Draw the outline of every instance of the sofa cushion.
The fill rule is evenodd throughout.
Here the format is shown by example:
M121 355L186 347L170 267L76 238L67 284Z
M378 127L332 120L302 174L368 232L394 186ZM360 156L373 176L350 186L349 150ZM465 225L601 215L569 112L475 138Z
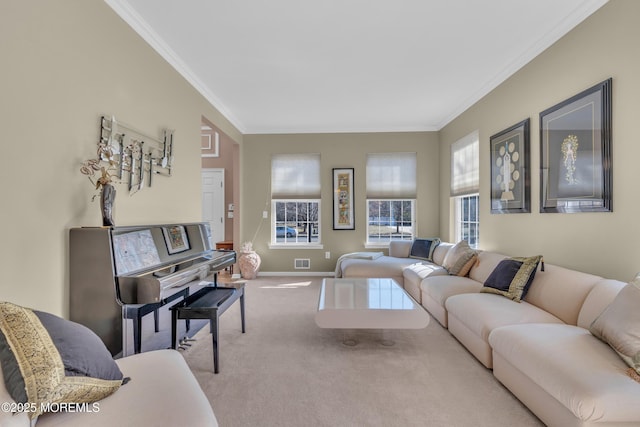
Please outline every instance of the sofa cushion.
M545 311L524 301L519 303L499 295L484 293L472 293L455 295L448 298L445 303L447 311L447 319L449 332L457 339L484 365L488 368L492 368L492 351L488 339L489 335L494 329L508 325L527 323L562 323L560 319Z
M626 366L610 347L594 337L586 329L567 324L521 324L498 328L491 332L489 340L494 356L494 372L503 372L502 366L498 365L504 360L565 407L578 419L574 425L636 425L640 417L640 406L637 401L640 385L624 374Z
M542 256L535 256L531 257L514 257L502 260L489 276L485 282L481 292L487 292L501 295L518 302L525 296L531 284L536 273L537 268Z
M448 320L445 308L445 301L451 296L463 293L478 293L482 285L480 283L467 277L443 275L445 276L430 276L421 282L421 303L433 317L437 319L444 327L448 327Z
M30 421L27 412L18 413L14 413L7 411L0 411L0 426L5 427L26 427L30 425ZM7 390L5 384L1 368L0 370L0 403L5 403L14 404L16 403Z
M433 263L433 254L437 246L440 244L441 240L438 238L431 238L427 239L414 239L409 256L411 258L425 260Z
M421 302L421 282L427 277L431 277L441 275L447 275L447 271L442 267L433 263L416 263L406 267L403 271L403 277L404 281L403 286L406 291L419 303Z
M414 241L406 240L391 240L389 243L388 255L391 257L402 258L408 258Z
M42 413L41 404L62 403L93 403L115 392L123 382L123 376L100 338L84 326L47 313L36 311L3 301L0 305L0 357L6 389L17 403L24 403L30 410L29 416L32 420Z
M471 268L475 263L477 259L477 253L474 249L470 248L467 241L463 240L454 245L448 252L443 261L442 266L447 270L450 275L463 276L467 276Z
M345 259L341 265L342 277L348 278L359 277L386 278L392 278L402 285L403 283L403 270L408 266L416 263L416 260L411 258L399 258L387 256L381 256L374 260L358 259Z
M562 323L562 321L549 313L523 301L520 305L511 300L493 294L481 293L465 293L451 296L444 302L450 316L454 315L476 335L487 342L489 334L495 328L508 325L524 323Z
M181 353L175 350L162 349L140 353L115 360L123 374L131 377L131 381L117 392L99 402L99 413L83 412L47 413L40 416L36 427L67 427L166 426L213 427L218 425L211 404Z
M628 365L640 374L640 274L635 279L621 290L613 301L591 325L590 330L594 335L610 345Z
M598 281L588 294L581 307L576 325L588 330L593 322L615 298L618 293L628 284L626 283L612 279L603 279Z
M449 251L454 245L453 243L445 242L440 242L435 249L433 253L433 262L436 264L442 266L444 259Z
M598 282L602 280L602 277L550 264L545 262L545 272L541 274L536 274L532 284L524 300L548 312L561 319L564 323L576 325L583 304L589 293Z
M499 253L488 251L484 251L478 250L478 260L472 267L469 273L469 278L483 284L501 260L507 258L507 256Z
M446 301L450 296L467 293L475 293L479 292L483 285L467 277L457 276L453 277L446 275L444 276L439 276L429 277L429 279L422 282L421 287L422 293L430 296L444 307Z

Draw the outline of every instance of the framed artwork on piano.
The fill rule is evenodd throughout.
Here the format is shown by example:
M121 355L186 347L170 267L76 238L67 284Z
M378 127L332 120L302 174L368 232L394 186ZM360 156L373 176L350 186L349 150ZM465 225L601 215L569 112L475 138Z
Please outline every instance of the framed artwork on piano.
M188 237L184 226L180 225L176 225L168 227L162 227L163 234L167 248L168 254L173 254L183 252L189 250L190 248Z

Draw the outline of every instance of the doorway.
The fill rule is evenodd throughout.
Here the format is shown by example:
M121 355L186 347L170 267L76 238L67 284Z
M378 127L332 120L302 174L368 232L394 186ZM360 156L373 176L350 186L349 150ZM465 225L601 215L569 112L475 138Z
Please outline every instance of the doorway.
M211 233L211 240L212 244L225 240L225 202L224 169L212 168L202 169L202 215L203 221L210 223Z

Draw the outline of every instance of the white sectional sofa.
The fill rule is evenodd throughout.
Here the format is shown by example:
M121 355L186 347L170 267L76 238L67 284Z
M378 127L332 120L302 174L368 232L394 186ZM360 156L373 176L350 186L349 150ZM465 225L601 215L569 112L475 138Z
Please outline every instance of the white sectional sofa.
M338 259L337 276L342 277L384 277L393 279L405 288L416 301L421 302L421 295L420 284L426 276L448 275L447 271L441 266L447 251L454 244L440 243L436 248L433 255L434 262L430 263L409 257L412 245L412 241L393 241L389 247L389 256L384 255L370 259L360 256Z
M507 255L486 251L478 251L476 262L465 277L449 275L442 265L448 251L455 246L451 243L441 243L433 253L433 263L409 258L412 242L391 242L388 255L375 260L347 259L341 265L342 277L393 277L443 325L470 352L486 367L493 370L494 376L548 426L640 426L640 383L629 374L631 369L613 347L590 333L593 323L614 301L623 288L634 285L548 264L544 265L544 271L539 267L524 298L518 302L501 295L481 291L492 272ZM636 343L640 342L640 324L619 325ZM640 365L640 353L635 353L636 363Z

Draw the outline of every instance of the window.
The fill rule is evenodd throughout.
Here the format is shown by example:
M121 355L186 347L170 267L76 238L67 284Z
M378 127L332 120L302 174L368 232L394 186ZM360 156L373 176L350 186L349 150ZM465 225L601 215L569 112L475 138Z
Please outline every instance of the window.
M477 248L479 241L479 142L478 133L474 132L451 145L451 196L453 200L454 216L454 235L456 241L467 240L471 247Z
M294 245L302 246L307 245L320 245L320 229L320 158L320 154L277 154L272 157L271 195L272 207L272 233L271 244L287 246Z
M413 240L414 232L414 200L375 200L369 199L367 204L368 230L367 243L374 245L385 245L392 240Z
M477 248L479 237L479 216L478 212L479 202L479 194L456 197L456 241L465 240L468 242L470 247Z
M412 240L415 236L416 160L416 153L376 153L367 155L366 181L367 205L367 246L387 246L391 240Z
M316 200L274 200L272 208L273 216L275 219L275 233L273 243L280 244L300 244L311 243L315 244L319 243L319 209L320 203Z

